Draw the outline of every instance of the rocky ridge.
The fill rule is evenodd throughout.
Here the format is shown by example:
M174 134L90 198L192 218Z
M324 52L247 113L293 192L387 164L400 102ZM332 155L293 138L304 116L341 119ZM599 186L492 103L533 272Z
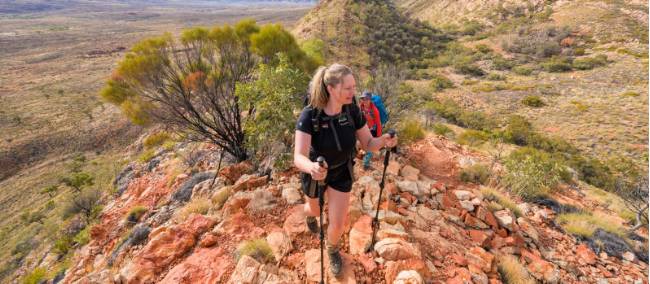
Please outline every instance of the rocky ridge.
M194 174L184 173L174 176L172 153L161 152L154 166L131 164L115 183L126 185L122 194L104 208L99 225L92 226L90 243L78 250L61 283L315 283L320 279L320 258L318 237L309 233L304 222L303 202L298 173L293 171L274 174L271 179L253 174L250 164L243 163L226 166L214 180L215 164L205 161ZM341 277L326 276L327 283L498 283L503 281L497 265L505 256L514 256L537 281L548 283L647 283L647 264L638 260L632 252L620 258L601 252L597 254L586 244L563 232L553 222L555 212L547 207L524 203L517 204L524 214L518 218L509 209L491 212L479 186L460 182L455 175L461 165L479 162L485 158L441 137L430 136L406 149L388 166L385 192L391 197L382 201L379 216L381 227L377 234L378 240L369 254L365 252L371 240L371 223L378 197L382 166L377 158L371 171L355 168L358 178L353 187L349 214L343 239L345 269ZM264 239L272 251L272 260L237 254L237 249L245 240ZM197 199L211 199L208 211L179 218L180 213ZM137 205L149 209L135 224L125 218L131 208Z

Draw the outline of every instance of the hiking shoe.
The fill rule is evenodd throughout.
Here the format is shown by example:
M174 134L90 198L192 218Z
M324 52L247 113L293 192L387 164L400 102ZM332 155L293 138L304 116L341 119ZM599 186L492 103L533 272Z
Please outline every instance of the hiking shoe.
M307 216L306 219L306 221L309 231L315 234L318 234L319 232L319 227L317 219L313 216Z
M341 255L340 254L339 250L337 247L331 248L333 247L328 247L328 252L330 263L330 269L332 273L336 277L337 277L341 274L343 264Z

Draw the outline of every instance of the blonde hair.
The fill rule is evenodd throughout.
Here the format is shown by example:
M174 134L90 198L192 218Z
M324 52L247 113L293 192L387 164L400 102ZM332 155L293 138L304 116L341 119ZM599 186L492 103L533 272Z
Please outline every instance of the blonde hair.
M329 97L326 86L335 86L342 83L343 77L352 74L352 70L348 67L341 64L335 63L327 67L323 66L318 68L310 83L310 98L309 105L313 107L313 108L324 109L327 104Z

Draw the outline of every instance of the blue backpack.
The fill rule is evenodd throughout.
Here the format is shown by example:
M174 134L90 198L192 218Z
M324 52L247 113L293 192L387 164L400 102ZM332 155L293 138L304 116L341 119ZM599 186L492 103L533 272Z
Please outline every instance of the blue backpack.
M376 94L372 94L371 100L378 110L380 115L380 119L382 126L385 125L389 118L389 115L386 109L380 96Z

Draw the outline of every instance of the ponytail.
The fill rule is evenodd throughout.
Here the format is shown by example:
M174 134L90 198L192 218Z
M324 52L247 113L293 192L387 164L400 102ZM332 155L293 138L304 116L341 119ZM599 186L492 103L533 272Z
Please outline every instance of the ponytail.
M352 74L352 70L348 67L341 64L335 63L327 67L322 66L317 69L310 83L310 98L309 105L313 107L313 108L324 109L329 99L329 93L327 90L327 86L334 87L342 82L343 77L347 75Z

